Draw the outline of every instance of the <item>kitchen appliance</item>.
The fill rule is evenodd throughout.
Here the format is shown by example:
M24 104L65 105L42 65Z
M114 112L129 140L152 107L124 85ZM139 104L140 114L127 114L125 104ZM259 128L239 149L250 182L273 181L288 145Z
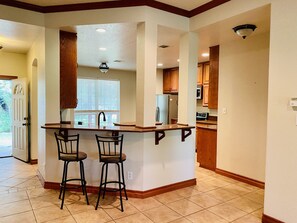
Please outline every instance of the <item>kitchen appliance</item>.
M162 94L157 94L156 97L156 122L160 122L163 124L171 124L171 119L177 119L178 115L178 95Z
M202 99L202 85L197 85L196 94L196 99Z
M196 112L196 118L197 122L199 120L207 120L208 118L209 113L205 112Z

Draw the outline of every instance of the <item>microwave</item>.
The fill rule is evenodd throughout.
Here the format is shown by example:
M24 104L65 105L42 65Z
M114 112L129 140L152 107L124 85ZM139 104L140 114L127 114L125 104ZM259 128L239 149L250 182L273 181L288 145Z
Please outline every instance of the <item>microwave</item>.
M197 85L196 94L196 99L202 99L202 85Z

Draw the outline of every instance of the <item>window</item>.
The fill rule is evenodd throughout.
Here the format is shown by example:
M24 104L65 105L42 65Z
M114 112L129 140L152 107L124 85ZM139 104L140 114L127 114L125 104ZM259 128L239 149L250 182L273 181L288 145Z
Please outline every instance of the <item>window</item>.
M83 79L78 79L77 86L77 90L78 104L75 110L75 123L82 122L82 125L86 125L90 124L97 125L99 111L104 111L106 118L106 124L111 124L115 122L119 122L120 108L120 82L115 80L105 80ZM99 121L103 124L103 120ZM101 115L101 119L104 117Z

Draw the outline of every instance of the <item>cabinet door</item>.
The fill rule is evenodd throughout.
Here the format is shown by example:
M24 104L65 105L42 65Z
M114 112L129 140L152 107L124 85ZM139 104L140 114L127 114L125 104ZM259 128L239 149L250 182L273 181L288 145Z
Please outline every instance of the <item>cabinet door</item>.
M177 69L173 69L171 72L171 92L178 92L179 80L179 70Z
M215 170L216 168L216 156L217 150L216 146L217 140L217 132L216 130L212 130L205 128L197 128L197 160L200 164L200 166L211 170Z
M165 93L169 93L171 90L171 72L168 70L164 70L163 73L163 92Z
M71 108L76 108L77 104L77 44L76 46L77 38L76 33L72 33L60 31L60 109Z
M197 85L202 85L203 83L203 65L202 64L198 64L197 75Z
M207 107L208 105L209 91L209 85L207 84L205 84L204 83L202 92L203 96L203 106Z
M210 64L208 63L204 63L203 66L203 84L207 84L209 83L210 73Z
M209 91L208 98L209 96L208 103L208 107L211 109L217 109L218 107L218 90L219 70L219 44L218 46L210 47L210 64L209 73L210 71L209 78Z

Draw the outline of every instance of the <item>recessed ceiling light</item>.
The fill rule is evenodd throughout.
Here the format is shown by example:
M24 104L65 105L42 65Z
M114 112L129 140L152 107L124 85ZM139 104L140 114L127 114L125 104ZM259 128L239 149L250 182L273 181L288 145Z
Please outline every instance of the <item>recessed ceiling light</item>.
M202 53L202 55L201 53L202 57L209 57L209 53Z
M177 62L180 62L180 59L177 59Z
M158 47L163 48L168 48L170 46L166 45L161 45Z
M100 33L105 33L106 31L106 30L102 28L99 28L95 30Z
M108 50L104 47L100 47L99 50L104 51Z
M158 63L157 65L158 67L162 67L163 65L163 63Z

